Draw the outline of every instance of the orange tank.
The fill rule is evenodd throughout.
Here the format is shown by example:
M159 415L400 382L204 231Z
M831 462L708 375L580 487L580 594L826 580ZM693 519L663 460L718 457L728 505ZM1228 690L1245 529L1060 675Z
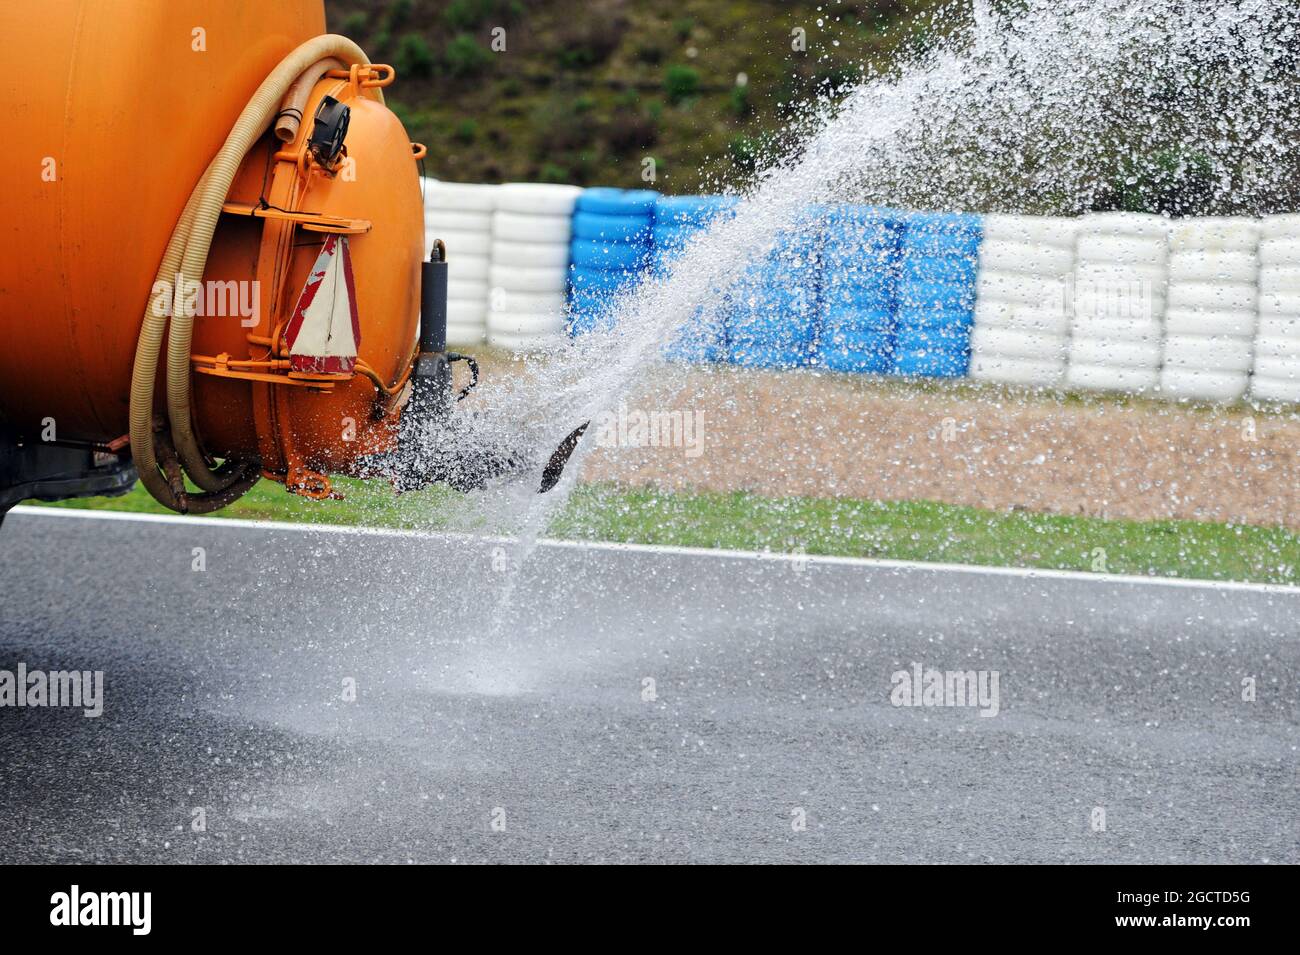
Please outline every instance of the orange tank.
M60 439L121 448L132 431L131 396L142 318L156 297L159 267L190 196L264 80L297 48L326 31L321 0L197 5L166 0L136 0L127 16L116 0L52 0L0 5L0 50L11 65L0 82L7 109L5 187L0 193L0 426L16 435L34 436L53 421ZM206 460L235 459L308 495L328 493L327 473L353 471L360 457L390 448L416 354L424 224L416 160L421 153L383 102L382 88L394 80L392 68L365 64L359 55L310 77L300 129L289 143L261 131L235 173L216 222L196 298L206 313L194 316L188 394L169 394L166 346L158 357L153 414L159 461L150 489L165 480L181 488L166 451L191 431ZM351 257L346 283L359 334L354 357L306 359L290 351L294 320L318 257L327 246ZM349 112L342 152L329 155L309 149L316 113L329 96ZM322 286L344 288L341 269L330 272ZM138 466L155 456L132 446ZM191 411L187 422L174 420L186 400Z

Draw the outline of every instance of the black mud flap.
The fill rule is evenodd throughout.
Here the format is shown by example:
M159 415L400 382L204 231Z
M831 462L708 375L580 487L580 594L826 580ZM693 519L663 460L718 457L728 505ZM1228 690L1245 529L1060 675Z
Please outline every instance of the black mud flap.
M578 442L589 426L590 422L586 422L578 427L565 438L551 455L543 471L541 484L537 493L546 493L553 489L560 479L564 469L577 446Z

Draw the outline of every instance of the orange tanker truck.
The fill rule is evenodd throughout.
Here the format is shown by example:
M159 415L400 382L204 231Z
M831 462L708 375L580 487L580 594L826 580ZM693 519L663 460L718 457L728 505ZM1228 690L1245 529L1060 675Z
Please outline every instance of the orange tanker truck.
M125 493L138 478L158 502L180 513L208 513L234 500L263 476L314 499L331 495L330 475L385 476L404 489L438 481L468 489L500 475L528 472L534 463L508 448L467 440L458 448L451 365L466 358L445 349L447 250L438 242L426 261L418 160L425 155L383 100L396 75L391 65L373 64L352 40L326 33L321 0L203 3L172 0L48 0L0 4L0 50L11 65L1 80L7 130L0 223L0 513L20 500ZM542 490L553 486L582 429L564 441L543 469Z

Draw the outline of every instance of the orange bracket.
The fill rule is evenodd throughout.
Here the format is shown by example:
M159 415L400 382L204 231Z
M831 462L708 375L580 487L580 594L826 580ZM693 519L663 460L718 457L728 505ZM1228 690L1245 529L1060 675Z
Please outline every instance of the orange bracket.
M308 231L326 233L347 234L351 235L368 233L372 228L372 223L368 220L336 216L329 216L316 213L288 211L272 208L264 208L250 203L225 203L222 208L224 213L292 222Z

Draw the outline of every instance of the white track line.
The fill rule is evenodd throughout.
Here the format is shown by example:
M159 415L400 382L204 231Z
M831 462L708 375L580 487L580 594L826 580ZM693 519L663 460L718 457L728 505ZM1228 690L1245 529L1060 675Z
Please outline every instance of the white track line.
M1073 580L1101 583L1246 591L1300 597L1300 586L1186 578L1158 577L1060 570L801 554L542 538L537 544L546 548L660 554L754 561L818 564L915 572L956 573L1054 580ZM21 516L117 521L272 531L449 540L471 543L513 545L520 542L516 538L444 531L429 531L238 519L27 506L19 505L8 513Z

